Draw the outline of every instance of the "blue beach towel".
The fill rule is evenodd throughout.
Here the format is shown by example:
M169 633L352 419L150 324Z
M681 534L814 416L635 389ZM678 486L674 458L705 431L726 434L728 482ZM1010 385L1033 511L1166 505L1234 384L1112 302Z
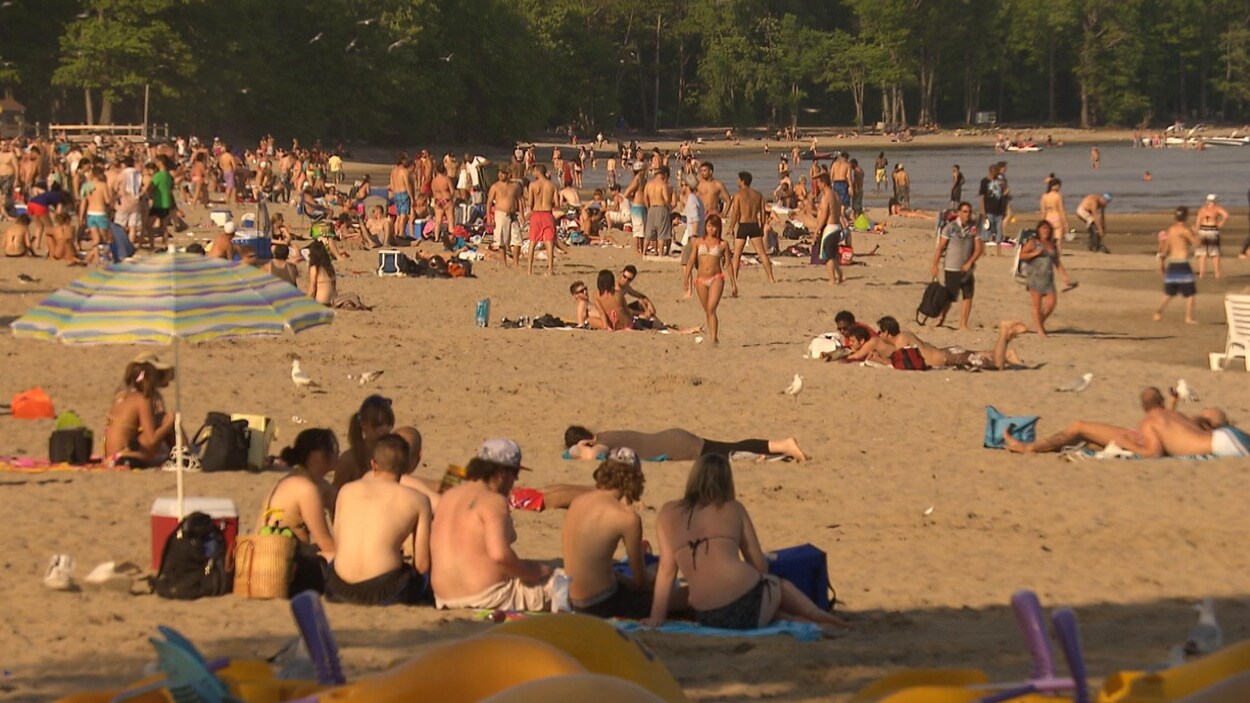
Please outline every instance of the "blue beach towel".
M789 635L799 642L812 642L821 640L820 627L812 623L803 623L788 621L777 621L765 627L748 630L735 630L705 627L690 622L672 621L666 622L658 628L646 628L639 621L614 619L609 621L622 632L652 631L668 633L721 637L759 637L777 635Z

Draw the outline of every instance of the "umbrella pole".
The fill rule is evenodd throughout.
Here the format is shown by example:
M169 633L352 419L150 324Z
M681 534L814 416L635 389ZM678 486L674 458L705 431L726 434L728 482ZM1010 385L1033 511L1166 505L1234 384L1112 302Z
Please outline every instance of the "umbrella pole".
M185 450L183 438L181 411L181 393L180 344L179 339L175 336L173 341L175 378L175 439L174 457L176 468L176 485L177 511L179 522L185 517L184 512L185 491L184 486L184 472Z

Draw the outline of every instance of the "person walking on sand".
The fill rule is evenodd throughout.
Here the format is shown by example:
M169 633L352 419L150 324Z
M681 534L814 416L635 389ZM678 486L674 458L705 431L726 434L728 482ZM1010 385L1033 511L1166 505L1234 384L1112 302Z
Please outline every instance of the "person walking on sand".
M1213 193L1207 195L1205 203L1199 208L1196 217L1197 233L1201 247L1197 250L1198 272L1198 278L1204 278L1208 258L1211 259L1215 278L1222 278L1220 244L1220 230L1230 217L1229 212L1218 203L1218 196Z
M833 192L843 208L849 208L851 204L852 187L851 182L851 167L849 161L849 154L844 151L838 153L836 157L830 164L829 174Z
M1151 319L1161 322L1164 310L1170 301L1178 294L1185 298L1185 322L1189 324L1197 324L1193 316L1196 291L1195 277L1189 262L1193 250L1199 243L1195 235L1186 223L1189 208L1182 206L1176 209L1174 222L1166 231L1164 239L1160 242L1159 255L1163 260L1164 296L1162 303Z
M714 164L709 161L704 161L699 165L698 172L699 181L696 191L704 207L705 215L716 214L725 214L731 202L731 197L723 183L714 177Z
M647 243L654 242L656 256L667 256L672 240L672 210L675 200L673 190L670 184L670 170L668 166L660 166L653 177L646 183L644 190L644 198L647 209L645 231L644 254Z
M548 260L548 275L554 275L555 245L556 235L553 211L557 191L547 174L547 166L537 163L532 169L534 179L526 189L526 208L530 214L529 248L527 273L532 275L535 253L539 244L544 244L547 250Z
M715 213L708 216L704 228L703 236L690 239L689 246L695 253L686 263L683 272L683 288L686 296L690 296L691 276L697 264L697 274L694 279L695 289L706 316L708 333L714 346L718 344L719 323L717 309L724 290L726 274L731 282L734 297L738 297L738 291L735 268L733 267L728 245L722 238L722 218Z
M1003 225L1006 205L1003 189L1003 182L999 177L999 169L998 164L991 164L988 170L988 175L981 180L978 192L981 202L981 210L985 217L985 221L981 231L981 239L987 246L989 242L995 242L996 254L1001 254L1001 244L1004 239ZM954 199L952 209L957 209L959 201Z
M966 179L960 168L957 164L952 166L952 175L951 173L952 182L949 205L949 209L956 209L958 205L962 200L962 191Z
M752 176L749 172L743 171L738 174L739 190L733 195L727 215L728 225L725 231L735 231L733 226L737 225L734 247L733 265L735 277L740 273L742 254L749 240L763 266L768 279L772 283L776 282L763 239L764 227L766 220L762 195L751 187Z
M500 168L497 175L497 182L492 185L487 195L487 205L494 208L494 238L503 255L505 266L515 265L519 268L522 237L519 215L521 190L519 184L510 180L508 171L504 168Z
M644 256L645 246L647 209L644 190L645 178L644 164L639 160L633 163L633 177L623 193L624 197L630 201L630 221L631 231L635 244L636 253L640 256Z
M1039 203L1039 209L1043 220L1050 222L1058 237L1069 231L1069 221L1067 217L1061 191L1062 180L1055 178L1050 181L1046 193L1041 196Z
M1094 170L1100 170L1101 156L1099 148L1096 146L1091 146L1090 156L1091 168Z
M895 167L893 178L895 197L897 202L901 208L910 210L910 178L902 163L898 163Z
M978 238L974 229L971 203L961 202L956 212L956 218L945 227L938 239L931 267L931 273L935 280L938 276L939 264L944 261L944 283L950 299L937 320L937 326L942 326L952 304L962 296L959 329L967 331L975 288L974 268L977 261L984 253L984 243Z
M880 193L883 185L886 181L887 173L888 161L882 150L876 158L874 165L875 192Z
M413 220L412 211L412 194L416 190L412 170L409 165L406 154L400 154L395 165L391 170L388 187L396 208L396 230L400 237L406 237L420 238L420 233L410 231Z
M1055 271L1062 275L1066 286L1070 287L1072 283L1069 275L1061 261L1061 252L1056 239L1053 227L1046 221L1041 221L1036 226L1037 236L1026 241L1020 252L1020 260L1027 263L1027 276L1026 289L1030 296L1033 319L1039 336L1047 336L1044 324L1056 309L1058 292L1055 285Z
M821 173L813 181L817 199L815 231L820 233L819 250L819 259L824 262L831 285L839 285L844 280L840 264L840 248L845 232L842 226L842 205L830 185L829 175Z
M690 605L695 611L695 621L704 627L750 630L766 626L779 616L818 624L827 627L850 628L844 620L820 609L790 582L768 573L768 565L753 523L745 507L737 501L730 460L720 455L707 455L699 458L691 469L683 498L664 505L656 519L660 556L650 617L642 621L647 627L657 627L665 621L674 583L680 571L688 583Z

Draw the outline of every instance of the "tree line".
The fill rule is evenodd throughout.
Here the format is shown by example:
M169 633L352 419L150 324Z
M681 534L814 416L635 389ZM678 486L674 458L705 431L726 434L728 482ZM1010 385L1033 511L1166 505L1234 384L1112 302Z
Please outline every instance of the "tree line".
M593 0L17 0L0 6L0 88L11 89L27 105L27 121L138 122L146 86L151 90L151 119L199 133L286 135L388 141L502 141L568 125L582 132L687 128L697 125L800 127L805 124L955 126L973 123L986 110L1008 123L1143 126L1183 121L1243 121L1250 110L1250 0Z

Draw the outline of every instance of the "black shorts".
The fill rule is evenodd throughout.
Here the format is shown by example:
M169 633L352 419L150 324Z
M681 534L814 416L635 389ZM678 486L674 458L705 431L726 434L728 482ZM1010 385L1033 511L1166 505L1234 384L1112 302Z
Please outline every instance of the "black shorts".
M586 607L573 606L574 612L590 615L602 618L617 618L644 619L650 615L653 598L653 592L649 590L636 591L624 585L618 585L616 591L606 599Z
M161 208L153 207L149 209L150 215L157 218L163 219L169 216L172 208Z
M972 272L964 273L960 271L945 271L944 283L952 302L957 301L962 293L963 299L970 299L974 296L975 284L974 276Z
M409 565L405 564L394 571L386 573L359 583L349 583L341 579L331 566L328 571L325 582L325 591L328 601L373 606L412 605L432 602L432 595L427 587L427 579Z
M740 223L737 229L736 238L744 240L763 237L763 231L759 224L753 223Z

